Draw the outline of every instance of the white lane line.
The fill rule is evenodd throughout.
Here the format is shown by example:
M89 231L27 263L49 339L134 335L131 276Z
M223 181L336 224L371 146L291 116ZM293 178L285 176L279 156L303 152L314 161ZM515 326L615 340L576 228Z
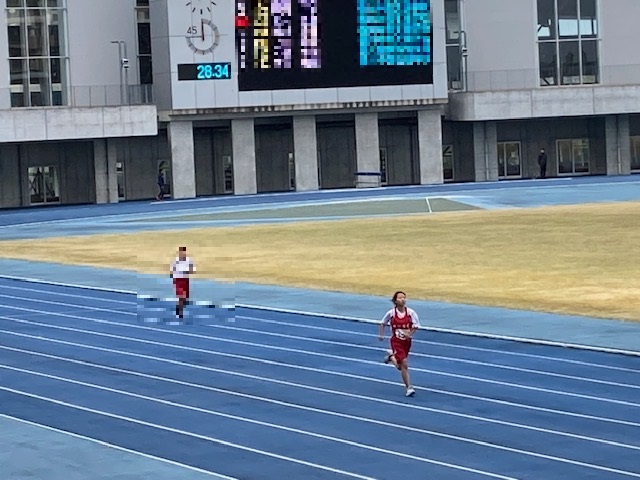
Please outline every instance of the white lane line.
M496 349L432 341L415 338L413 342L417 344L434 345L449 348L491 353L508 356L539 359L590 367L632 373L640 373L640 370L622 367L575 360L554 356L505 351ZM313 330L331 332L362 336L377 337L377 334L368 334L361 332L356 332L349 330L275 320L270 320L257 317L236 315L235 317L267 324L272 324L296 328L309 329ZM135 302L118 300L99 297L58 292L44 289L37 291L39 292L48 295L83 299L130 305L135 307L139 304ZM4 285L2 289L8 289L24 291L32 291L34 290L21 287L9 286ZM74 307L82 305L72 304L67 304ZM21 297L8 297L17 299ZM338 317L333 319L339 321ZM311 312L305 312L304 313L311 314Z
M239 479L199 468L142 452L126 448L110 443L93 438L41 424L16 417L0 413L0 418L2 418L61 434L100 445L112 449L168 464L212 477L218 480L241 480Z
M429 387L420 387L421 391L439 394L457 398L461 398L515 408L583 419L633 427L640 427L640 423L605 417L584 414L562 410L553 409L486 397L445 390ZM357 380L395 386L397 382L366 376L334 371L294 365L290 364L278 364L279 366L303 370ZM240 358L250 361L263 361L253 357L241 356ZM6 349L20 352L20 349L0 345L0 349ZM32 337L40 340L51 341L55 342L56 340L44 339L40 337ZM7 331L0 330L0 334Z
M6 369L25 374L51 379L115 394L138 399L171 407L195 412L203 414L256 425L286 432L293 433L313 438L332 442L351 447L405 459L472 473L499 479L512 480L512 478L481 470L419 456L406 454L395 449L382 448L367 444L342 438L290 427L282 425L224 413L171 401L142 395L127 391L103 386L91 383L74 380L67 378L4 365L0 364L0 369ZM575 463L581 466L587 466L580 463ZM599 467L603 469L608 467Z
M545 355L523 353L521 352L513 352L483 347L478 347L427 340L423 340L419 338L413 338L414 344L432 345L455 349L467 350L477 352L483 352L501 355L528 358L546 360L570 364L617 371L640 374L640 370L622 367L575 360ZM378 334L369 334L362 332L356 332L350 330L282 321L265 319L257 317L242 315L237 315L236 318L244 319L267 324L320 331L339 333L352 336L355 335L373 338L377 338Z
M640 351L635 351L590 345L560 342L531 338L468 331L437 327L428 327L424 330L487 339L500 340L561 348L568 348L592 352L617 354L640 357ZM379 320L366 319L366 318L289 309L267 306L250 305L237 303L235 307L261 311L298 315L375 324L379 324ZM108 288L86 285L58 282L27 277L0 275L0 279L4 279L43 285L78 289L84 290L136 296L137 292L122 289Z
M403 403L341 391L281 380L232 371L149 355L61 340L4 330L0 330L4 334L46 342L143 359L210 372L264 382L340 396L400 407L404 409L412 409L494 424L506 426L582 440L640 451L640 446L626 444L619 442L533 426L451 411L439 409L418 405ZM395 385L395 383L374 379L309 367L288 364L259 358L236 355L234 358L272 366L277 366L310 372L366 380ZM226 353L199 349L195 351L223 357Z
M552 456L531 451L513 448L486 441L482 441L404 425L377 420L372 418L364 417L316 408L228 390L190 382L186 382L170 378L147 374L141 372L81 361L34 351L0 346L0 349L61 361L90 368L125 374L147 379L155 380L178 385L242 398L310 412L383 426L387 428L413 432L447 439L518 454L575 465L586 466L584 463L562 457Z
M163 425L144 421L127 416L119 415L66 402L20 390L14 389L8 387L0 386L0 390L18 395L77 410L123 421L193 438L228 447L293 463L353 478L357 478L361 480L376 480L372 478L310 462L305 461L286 456L265 451L230 442L217 438L170 427Z
M606 381L593 378L551 372L544 370L538 370L479 361L439 355L425 354L413 351L412 356L416 357L436 359L466 364L518 372L585 382L623 388L640 389L640 385ZM380 348L350 343L319 339L314 338L252 329L244 327L236 327L219 325L214 328L253 333L268 336L291 339L306 342L341 346L379 352ZM22 297L8 297L16 299L59 306L76 306L81 310L97 311L132 316L137 316L137 313L104 308L87 306ZM191 334L198 338L206 339L215 338L196 334ZM121 326L130 326L115 322L105 321L109 324ZM236 315L237 319L252 318ZM6 306L10 309L19 307ZM8 296L0 294L0 298Z
M378 366L378 362L355 358L342 357L307 350L288 348L207 335L202 335L143 326L108 321L85 316L81 317L74 315L50 312L49 316L75 318L93 323L124 327L125 328L152 331L178 336L218 341L266 349L326 358L336 359ZM601 397L533 386L510 382L489 379L467 375L455 374L436 370L413 367L412 371L462 379L476 382L485 383L563 396L585 399L614 404L636 407L640 407L639 403ZM0 317L12 321L60 329L64 327L5 317ZM35 313L49 313L44 311L11 306L5 308L22 311L29 311ZM77 332L94 334L97 332L78 329L70 329ZM174 348L179 348L175 345L170 345ZM108 337L108 334L99 333ZM117 314L122 312L113 311Z
M410 356L415 357L443 360L467 364L532 374L579 381L616 387L636 389L640 390L640 385L638 385L601 380L589 377L584 377L539 370L524 368L473 360L414 352ZM235 327L224 325L216 325L214 328L225 330L237 331L253 333L268 336L291 339L299 341L340 346L365 350L375 351L379 352L380 348L373 347L344 342L326 340L300 336L251 329L243 327ZM237 319L243 319L246 317L240 316L236 316Z

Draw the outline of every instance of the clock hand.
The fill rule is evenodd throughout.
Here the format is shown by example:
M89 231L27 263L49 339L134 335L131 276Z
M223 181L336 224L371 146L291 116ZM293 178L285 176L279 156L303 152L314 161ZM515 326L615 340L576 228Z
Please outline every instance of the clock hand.
M204 43L205 38L204 27L204 21L205 20L201 19L201 38Z

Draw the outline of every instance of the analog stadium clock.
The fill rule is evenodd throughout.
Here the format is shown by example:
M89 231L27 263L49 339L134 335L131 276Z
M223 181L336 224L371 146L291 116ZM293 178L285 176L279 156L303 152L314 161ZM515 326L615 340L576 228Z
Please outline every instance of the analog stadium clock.
M189 0L186 5L190 9L192 21L187 29L186 36L187 43L190 49L196 54L205 55L214 51L220 43L220 33L213 20L214 9L217 4L215 0Z

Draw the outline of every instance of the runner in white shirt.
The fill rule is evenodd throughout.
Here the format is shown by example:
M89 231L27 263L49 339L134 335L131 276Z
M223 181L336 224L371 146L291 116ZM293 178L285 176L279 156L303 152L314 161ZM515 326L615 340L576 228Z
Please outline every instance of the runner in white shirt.
M406 396L411 396L415 395L415 389L411 386L408 369L408 358L411 347L412 338L415 333L420 327L419 318L417 313L413 309L406 307L406 293L399 291L393 295L392 301L395 306L386 313L379 326L379 340L383 342L385 328L388 324L391 328L391 336L390 341L391 351L385 356L385 363L391 363L401 372L401 376L406 388Z
M176 295L178 299L176 307L176 316L179 318L183 318L183 311L189 299L189 276L195 272L195 266L191 258L187 256L186 247L179 247L177 256L170 266L170 276L173 280Z

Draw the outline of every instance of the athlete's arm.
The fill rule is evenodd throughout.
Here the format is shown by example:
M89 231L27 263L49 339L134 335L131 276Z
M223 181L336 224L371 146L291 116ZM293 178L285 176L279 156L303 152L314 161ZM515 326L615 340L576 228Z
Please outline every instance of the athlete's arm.
M384 340L384 335L385 327L389 322L391 318L391 313L387 312L383 318L379 325L379 339L380 341Z
M410 313L412 321L412 326L409 332L409 337L413 337L414 334L419 330L420 326L419 318L417 313L414 311L412 309Z

